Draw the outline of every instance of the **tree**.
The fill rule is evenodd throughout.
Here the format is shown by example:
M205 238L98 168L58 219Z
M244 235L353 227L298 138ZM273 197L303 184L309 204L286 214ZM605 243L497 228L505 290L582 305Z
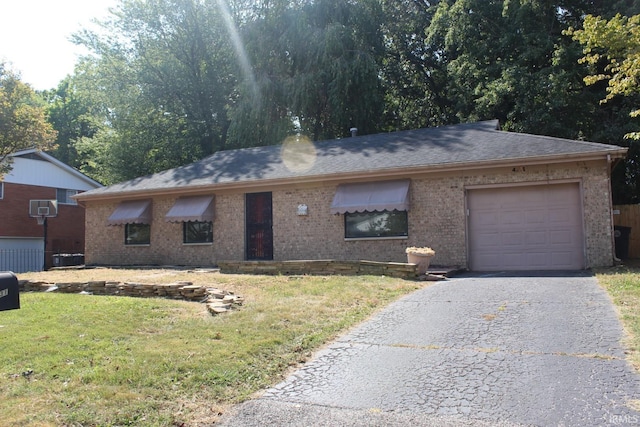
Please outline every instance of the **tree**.
M604 80L607 84L607 95L601 102L607 102L618 96L630 96L640 93L640 15L636 15L629 18L618 14L609 20L591 15L585 16L582 30L570 30L566 33L571 35L584 46L584 56L581 61L591 66L592 73L584 78L586 84L591 85ZM627 138L640 139L640 132L631 132L626 135ZM630 117L640 117L640 108L636 108L630 112Z
M442 35L429 31L438 8L439 1L391 0L382 2L383 13L386 18L381 24L385 41L385 48L380 75L385 94L384 109L384 129L390 131L444 125L456 122L455 117L454 98L448 95L449 76L446 69L447 63Z
M640 116L640 37L640 15L626 17L618 14L608 20L599 16L587 15L584 20L583 29L578 30L570 29L567 33L584 46L582 61L590 67L590 74L583 79L587 85L596 86L606 84L606 93L601 102L618 112L618 126L611 131L617 133L619 143L623 143L629 147L626 159L614 169L612 175L614 204L640 203L640 147L636 141L629 143L630 141L640 139L637 120L629 119L623 121L622 117L636 118Z
M219 7L211 1L185 0L152 0L145 2L122 0L110 20L101 23L102 32L85 31L75 36L75 41L86 46L92 51L93 57L84 60L92 64L94 80L93 89L104 106L105 121L111 129L108 138L101 140L100 144L108 144L108 150L100 149L110 157L104 160L112 170L112 178L118 180L127 179L192 162L226 147L226 135L229 125L227 114L236 83L237 72L230 40ZM82 145L88 149L87 140Z
M589 123L589 108L580 108L593 103L593 95L584 89L581 79L584 73L576 62L580 48L568 38L562 35L562 30L578 22L586 7L592 7L581 1L555 1L451 0L432 3L425 13L432 15L423 34L417 36L428 48L429 55L420 55L429 61L424 68L424 79L430 82L429 87L441 92L430 96L438 101L439 121L456 122L498 118L504 129L568 137L578 137L578 130Z
M388 129L402 129L498 118L504 129L580 139L599 131L599 124L594 124L593 117L599 115L598 104L601 88L585 88L582 79L588 70L576 61L581 55L581 45L562 34L564 29L581 24L582 17L588 13L608 14L627 5L620 2L597 2L586 0L549 1L545 0L382 0L385 13L384 29L386 56L381 72L386 92L386 124Z
M83 91L80 87L80 82L83 73L78 69L78 73L72 76L68 76L59 83L57 88L42 93L47 102L47 110L48 120L57 132L56 147L50 154L65 163L81 170L85 159L79 158L75 145L77 141L84 137L92 138L104 124L104 117L98 113L99 104L91 98L91 92Z
M341 2L327 0L121 0L110 19L102 23L102 32L81 32L75 39L92 50L74 77L73 84L54 96L50 115L61 131L59 155L76 162L82 171L106 183L140 176L195 161L218 150L279 143L292 134L304 134L314 140L348 136L350 127L357 127L360 134L498 118L505 130L618 143L620 130L628 128L630 119L624 113L630 106L629 98L611 100L604 106L597 102L606 95L604 82L585 87L583 79L588 73L588 64L577 62L583 55L580 43L562 33L565 29L581 26L583 17L591 13L613 18L616 11L637 9L638 1L546 0L356 0ZM87 115L80 114L87 101L94 103ZM92 117L91 128L82 127L86 117Z
M10 159L9 155L18 151L31 148L36 148L40 150L52 149L56 134L52 127L46 120L45 109L42 101L29 85L22 82L19 75L8 68L6 64L0 62L0 178L11 169Z
M278 143L293 132L300 132L315 140L347 136L351 127L357 127L362 134L371 133L379 129L382 110L383 94L379 78L380 62L383 51L383 38L380 30L381 10L377 1L337 2L330 0L303 1L294 2L286 1L275 2L268 7L257 8L244 25L242 33L253 68L256 86L242 85L239 100L232 110L231 141L237 145L261 145Z

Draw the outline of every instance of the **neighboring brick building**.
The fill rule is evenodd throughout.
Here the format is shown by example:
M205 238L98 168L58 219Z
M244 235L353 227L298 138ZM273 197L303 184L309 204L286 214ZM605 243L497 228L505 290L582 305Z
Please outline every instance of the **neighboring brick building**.
M431 246L437 253L432 263L481 270L574 269L611 265L614 259L610 190L611 163L625 156L626 149L615 146L499 131L497 120L476 123L316 142L307 142L220 152L193 164L78 195L77 199L86 207L86 260L88 264L161 264L209 266L223 260L280 260L325 259L388 261L406 261L406 246Z
M15 272L38 271L44 267L44 226L38 224L36 219L29 216L29 200L55 200L58 208L58 216L47 219L46 266L52 266L52 254L63 253L83 253L85 233L84 226L85 212L71 196L81 192L102 186L76 170L45 153L32 149L15 153L11 156L13 161L12 169L0 182L0 270L10 270Z

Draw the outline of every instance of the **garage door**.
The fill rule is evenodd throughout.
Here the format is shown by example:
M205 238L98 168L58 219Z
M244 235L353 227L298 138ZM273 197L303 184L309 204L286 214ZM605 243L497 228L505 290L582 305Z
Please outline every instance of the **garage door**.
M469 247L470 269L478 271L519 270L542 270L581 269L585 267L581 200L579 186L575 184L562 184L469 190L467 194L467 204L469 211Z

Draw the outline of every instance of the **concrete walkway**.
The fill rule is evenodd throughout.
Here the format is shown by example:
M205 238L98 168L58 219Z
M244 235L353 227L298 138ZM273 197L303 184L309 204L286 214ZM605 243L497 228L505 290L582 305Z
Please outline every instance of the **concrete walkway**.
M221 424L227 426L287 425L292 426L429 426L506 425L575 426L640 426L640 378L627 363L621 341L623 333L609 298L588 272L543 274L535 277L510 276L505 274L467 275L430 285L399 300L316 354L313 360L255 400L244 403L223 418Z

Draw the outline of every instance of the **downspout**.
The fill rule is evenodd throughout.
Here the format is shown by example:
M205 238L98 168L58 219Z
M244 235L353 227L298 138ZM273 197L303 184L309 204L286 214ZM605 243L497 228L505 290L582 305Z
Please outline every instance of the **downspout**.
M618 165L616 161L616 165L612 166L613 161L610 154L607 154L608 174L609 197L610 215L610 229L613 264L614 265L621 262L621 259L617 258L615 250L615 239L614 216L613 211L612 190L612 180L611 180L613 168Z

